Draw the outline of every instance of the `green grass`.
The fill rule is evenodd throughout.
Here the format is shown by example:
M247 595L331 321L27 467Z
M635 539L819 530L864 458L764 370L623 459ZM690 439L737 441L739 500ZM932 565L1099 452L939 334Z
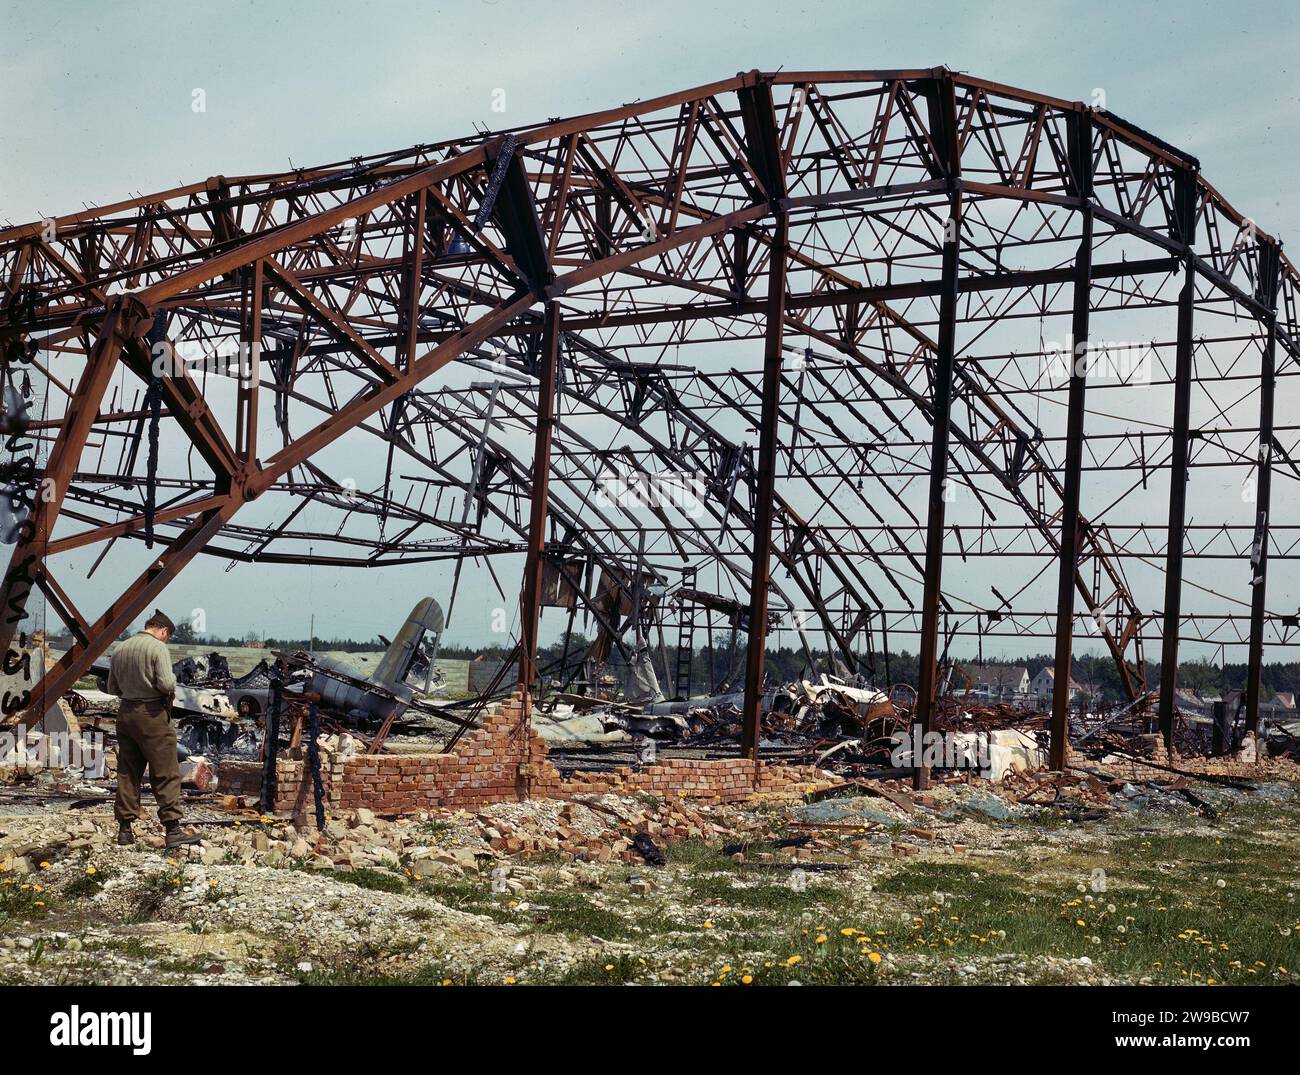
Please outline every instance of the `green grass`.
M180 874L167 871L149 874L142 878L140 886L133 897L125 919L127 923L136 924L148 921L158 916L180 887Z
M556 975L543 975L540 980L520 979L530 984L577 985L621 985L646 980L649 970L647 962L642 958L622 953L606 958L602 957L580 960Z
M337 880L371 890L392 893L402 893L408 890L407 882L399 876L372 869L360 868L349 870L331 870L315 871Z
M395 958L402 961L424 950L424 941L410 941L398 944L379 944L363 941L343 952L331 954L310 953L303 940L281 942L275 947L274 960L282 974L304 985L397 985L436 986L446 984L477 984L472 971L453 971L437 960L426 960L410 968L392 965Z
M879 886L880 891L911 899L916 911L910 928L890 924L885 930L885 943L900 952L975 958L1008 952L1024 959L1046 955L1072 960L1084 956L1113 973L1165 982L1257 983L1289 980L1300 968L1300 909L1249 881L1249 864L1225 854L1212 862L1201 858L1211 846L1227 852L1231 842L1191 836L1167 838L1142 849L1144 857L1106 855L1106 891L1093 893L1087 873L1075 885L944 864L923 864L894 875ZM1176 870L1165 874L1147 865L1159 861L1176 863ZM935 890L945 894L942 903L929 899Z
M845 906L850 900L844 893L829 884L808 882L802 891L793 890L790 883L790 871L757 871L745 871L745 877L733 879L724 874L686 875L683 881L690 894L702 903L744 909L770 911L778 914Z
M288 968L289 975L302 985L323 986L440 986L445 984L466 985L479 984L475 978L464 973L453 974L441 965L428 964L410 973L399 973L377 970L361 960L342 960L324 964L317 959L312 961L312 971L298 971L296 964Z
M115 875L116 871L110 867L94 867L88 865L85 871L63 886L61 895L68 899L90 898L98 894L102 889L106 881Z
M699 839L687 839L668 846L666 853L669 864L687 867L693 871L727 872L739 872L741 867L733 858L722 854L719 846L711 844Z
M599 885L560 883L544 858L531 858L526 891L494 894L490 878L447 871L422 880L379 869L331 869L328 876L363 889L405 894L403 941L371 943L360 936L341 953L305 935L277 948L276 965L287 978L307 984L623 984L672 981L701 985L870 984L883 980L924 983L1009 981L1068 982L1103 976L1120 982L1289 984L1300 972L1300 863L1296 855L1300 803L1235 802L1214 825L1195 815L1123 814L1076 825L1039 813L1038 821L983 822L991 855L956 856L939 840L905 859L867 849L847 872L807 873L802 891L791 887L792 870L742 863L721 851L721 841L688 840L666 847L666 868L618 863L565 868ZM128 907L89 900L109 874L84 874L66 864L56 903L33 887L40 874L0 886L0 927L46 917L72 933L112 912L120 925L167 915L181 869L156 867L133 887ZM444 906L489 919L502 942L457 958L454 971L440 941ZM53 945L33 958L54 982L71 966ZM165 962L166 952L154 952L149 960L176 973L199 973L207 960ZM772 840L786 834L779 815L755 826L756 834ZM655 883L654 892L635 895L627 884L634 873ZM446 837L444 824L431 822L426 837ZM1104 891L1091 887L1096 870L1105 870ZM593 946L592 937L611 942L614 951Z
M456 828L452 823L444 819L435 819L419 823L414 827L421 836L427 837L436 842L452 834Z
M604 940L619 940L640 936L631 928L635 923L631 917L601 904L593 892L573 888L529 895L530 909L522 915L533 932L553 934L557 933L573 937L598 937Z
M709 983L720 986L786 986L796 981L804 985L875 985L879 977L878 964L871 961L870 956L879 952L876 946L857 944L854 937L846 937L836 932L822 932L810 931L808 935L790 939L781 947L790 953L782 957L719 963Z
M6 878L0 881L0 931L12 924L42 919L49 915L50 894L37 882L16 878Z
M417 885L417 890L447 907L467 913L481 915L499 922L508 922L516 920L517 916L509 906L512 897L492 893L489 881L461 880L424 880Z

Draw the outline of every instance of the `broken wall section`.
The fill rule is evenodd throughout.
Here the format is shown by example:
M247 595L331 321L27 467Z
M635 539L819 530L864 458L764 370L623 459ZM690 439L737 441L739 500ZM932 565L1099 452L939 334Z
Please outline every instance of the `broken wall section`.
M322 779L329 813L338 813L363 807L387 814L538 798L568 798L614 791L642 791L657 795L734 802L756 795L793 796L841 783L839 777L814 767L772 764L741 759L700 760L668 759L642 769L621 768L610 772L577 772L566 779L548 758L545 740L524 726L522 695L514 694L452 753L442 754L389 754L322 757ZM279 760L275 811L309 816L313 808L312 781L303 760ZM254 762L221 762L220 789L230 794L259 795L261 786L261 764Z

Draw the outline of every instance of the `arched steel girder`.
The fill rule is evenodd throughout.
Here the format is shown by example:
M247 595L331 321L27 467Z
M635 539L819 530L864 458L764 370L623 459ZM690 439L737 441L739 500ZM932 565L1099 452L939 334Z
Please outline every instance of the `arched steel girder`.
M829 213L904 196L925 200L953 191L1075 210L1087 202L1096 218L1183 257L1206 279L1263 318L1271 316L1276 344L1295 357L1295 271L1283 258L1274 295L1254 287L1260 252L1277 250L1268 235L1254 243L1225 245L1220 231L1244 222L1199 176L1194 160L1106 113L1094 114L1089 168L1099 173L1087 200L1070 191L1070 174L1079 170L1062 129L1081 106L942 71L751 74L638 105L519 132L517 155L502 153L503 139L479 145L452 143L311 173L233 181L214 181L58 221L49 243L36 225L0 233L11 294L31 266L64 276L35 327L76 338L75 321L105 320L93 382L118 344L132 341L155 309L189 290L204 302L229 301L246 283L247 265L269 276L351 344L372 384L397 381L402 368L376 353L382 316L348 319L310 292L319 280L382 270L357 237L348 248L328 232L347 220L366 221L397 203L405 220L427 211L457 233L496 278L499 309L476 329L483 339L498 331L533 331L510 318L522 308L522 283L552 298L583 295L582 287L606 273L624 273L644 258L713 243L723 234L752 237L774 201L775 177L781 172L781 212ZM576 269L537 289L537 262L471 226L469 210L482 208L502 159L515 179L540 188L544 179L513 163L537 161L552 169L547 196L539 200L546 259L604 266ZM254 496L272 485L292 458L279 452L268 467L237 458L193 385L167 380L168 409L195 434L218 475L216 501L226 480ZM620 177L622 151L655 124L660 134L669 128L651 112L679 110L662 183ZM414 372L427 377L465 342L398 316L411 360L413 343L451 343ZM752 107L757 93L789 88L792 100L777 105L780 124L765 130ZM854 137L840 115L854 101L872 101L876 112L864 135ZM76 425L94 426L93 385L78 385ZM392 310L400 314L400 282L411 251L387 267ZM844 287L794 298L789 305L850 302ZM110 298L108 287L143 283L142 307ZM354 416L324 426L304 444L306 454L333 438ZM390 386L368 390L360 409L384 407L395 396ZM631 221L647 219L646 206L659 210L652 233L637 243ZM723 317L750 302L740 287L716 305ZM688 145L711 143L717 152L708 165L694 165ZM209 504L194 538L233 506ZM812 150L797 141L804 120L821 138ZM640 306L612 317L652 319L657 312ZM857 301L880 301L872 288L852 288ZM842 350L843 339L824 332L811 337ZM723 109L717 97L734 91L740 108ZM933 295L924 281L890 286ZM278 253L297 245L296 261L281 266ZM713 220L682 230L678 217ZM603 198L614 216L598 227ZM1200 249L1187 255L1199 219ZM210 226L205 234L190 225L197 214ZM1001 258L980 254L1003 277ZM718 216L719 205L751 204ZM168 199L197 202L200 207L166 205ZM745 194L739 198L722 189L729 182ZM1166 217L1152 225L1152 206ZM602 312L593 321L616 323Z

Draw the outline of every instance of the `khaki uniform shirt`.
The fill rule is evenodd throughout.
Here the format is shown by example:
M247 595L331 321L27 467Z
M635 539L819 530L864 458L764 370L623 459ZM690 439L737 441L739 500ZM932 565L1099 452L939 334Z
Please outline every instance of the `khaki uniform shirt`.
M155 700L173 694L177 688L167 645L154 636L142 631L118 645L111 658L106 692L128 700Z

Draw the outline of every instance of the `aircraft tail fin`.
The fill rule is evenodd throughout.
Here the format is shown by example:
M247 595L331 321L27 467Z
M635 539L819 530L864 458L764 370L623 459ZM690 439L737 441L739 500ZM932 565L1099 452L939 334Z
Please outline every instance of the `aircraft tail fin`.
M426 597L415 605L370 677L372 683L394 691L399 685L416 686L407 680L415 666L425 667L431 663L445 625L445 618L439 603L433 597Z

